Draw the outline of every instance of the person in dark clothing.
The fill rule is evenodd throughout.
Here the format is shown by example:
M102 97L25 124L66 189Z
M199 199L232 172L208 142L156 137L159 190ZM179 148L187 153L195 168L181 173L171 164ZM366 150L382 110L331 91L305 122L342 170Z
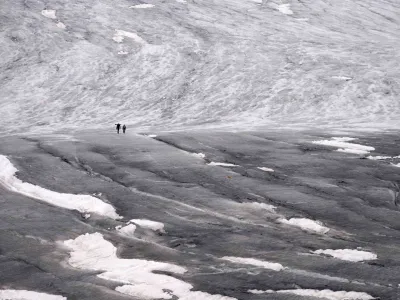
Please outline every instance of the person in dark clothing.
M126 127L127 128L125 124L124 124L122 128L124 135L126 131Z
M120 127L121 129L121 124L119 123L117 123L116 125L115 123L117 132L119 135Z

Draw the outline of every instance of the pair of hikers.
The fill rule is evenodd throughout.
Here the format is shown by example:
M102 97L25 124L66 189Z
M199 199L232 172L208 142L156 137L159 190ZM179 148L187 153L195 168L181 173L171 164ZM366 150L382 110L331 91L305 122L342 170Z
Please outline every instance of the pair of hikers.
M122 124L119 123L115 124L116 126L117 133L119 134L121 127L121 125ZM125 124L122 126L123 133L125 134L126 131L126 127L127 128Z

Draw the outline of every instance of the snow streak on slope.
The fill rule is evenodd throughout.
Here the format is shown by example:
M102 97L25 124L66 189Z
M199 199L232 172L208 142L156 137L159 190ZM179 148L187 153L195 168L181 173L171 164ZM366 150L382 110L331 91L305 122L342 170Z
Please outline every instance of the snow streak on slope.
M9 190L14 192L46 202L53 205L69 209L75 209L83 213L91 212L94 213L111 218L116 219L120 218L112 205L106 203L97 198L87 195L80 195L61 193L56 192L28 183L22 181L14 175L18 171L6 157L0 154L0 184Z
M399 124L400 105L398 98L400 91L400 39L398 33L400 10L397 0L380 1L376 0L356 1L321 0L317 1L238 1L191 1L184 5L175 1L153 1L154 9L131 9L132 2L125 0L75 1L18 1L4 0L0 12L1 39L0 58L0 126L2 131L51 130L68 127L88 127L108 126L117 120L141 128L151 127L168 129L197 126L239 126L243 128L273 123L278 124L333 126L394 127ZM60 18L60 27L66 26L66 31L56 27L55 18Z

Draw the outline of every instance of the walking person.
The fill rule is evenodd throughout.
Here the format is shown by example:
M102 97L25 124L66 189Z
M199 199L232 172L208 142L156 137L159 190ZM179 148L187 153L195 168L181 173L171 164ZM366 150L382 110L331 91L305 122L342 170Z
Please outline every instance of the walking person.
M117 132L119 135L120 127L121 129L121 124L119 123L117 123L116 125L115 123Z
M126 127L127 128L125 124L124 124L122 128L124 135L126 131Z

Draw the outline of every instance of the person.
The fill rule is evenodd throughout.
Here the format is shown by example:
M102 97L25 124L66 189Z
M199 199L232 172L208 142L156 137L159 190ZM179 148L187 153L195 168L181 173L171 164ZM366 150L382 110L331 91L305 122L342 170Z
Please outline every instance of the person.
M119 123L117 123L116 125L115 123L117 132L119 135L120 127L121 129L121 124Z
M125 124L124 124L122 128L123 130L124 135L126 131L126 127L127 128Z

